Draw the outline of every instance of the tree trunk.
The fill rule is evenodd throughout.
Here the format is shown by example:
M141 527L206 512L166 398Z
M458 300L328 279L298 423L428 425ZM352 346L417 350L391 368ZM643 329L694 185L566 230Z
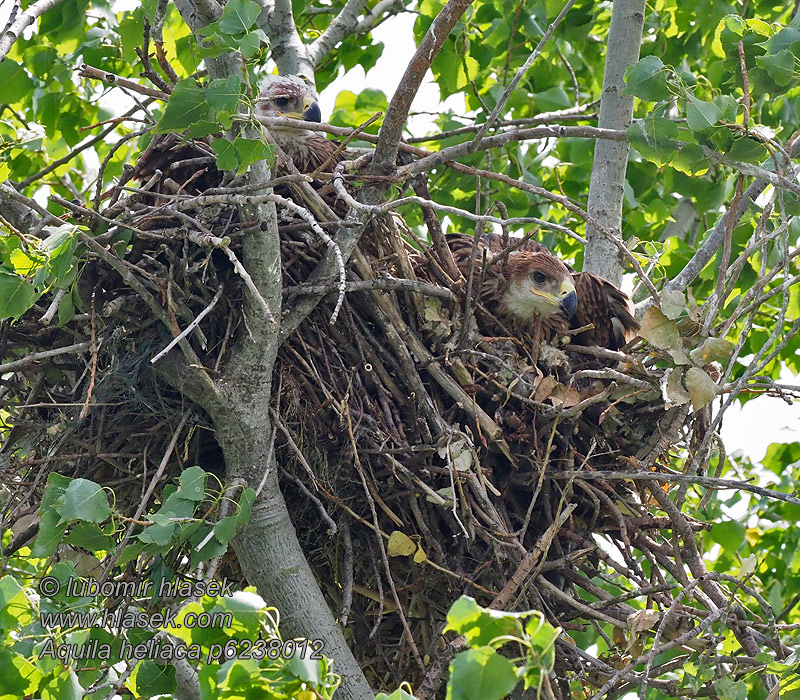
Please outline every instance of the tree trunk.
M623 95L625 69L638 60L641 40L645 6L644 0L614 0L607 50L598 127L626 130L632 119L634 99L632 95ZM588 213L621 238L623 189L629 149L628 143L601 139L596 142L588 202ZM618 248L604 233L587 224L587 241L584 270L597 274L619 286L622 279L622 257Z

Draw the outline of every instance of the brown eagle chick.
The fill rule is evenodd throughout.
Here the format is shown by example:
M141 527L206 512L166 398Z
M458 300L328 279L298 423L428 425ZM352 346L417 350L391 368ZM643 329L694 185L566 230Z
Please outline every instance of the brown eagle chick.
M640 327L633 317L629 297L608 281L590 273L574 271L539 242L530 240L494 264L488 264L504 251L503 238L494 234L484 234L480 239L474 279L479 283L484 254L487 261L479 294L481 303L500 320L523 326L528 325L538 318L548 336L591 326L574 335L573 342L583 345L597 345L611 349L619 349L635 336ZM463 234L447 235L447 241L459 270L467 276L474 237Z

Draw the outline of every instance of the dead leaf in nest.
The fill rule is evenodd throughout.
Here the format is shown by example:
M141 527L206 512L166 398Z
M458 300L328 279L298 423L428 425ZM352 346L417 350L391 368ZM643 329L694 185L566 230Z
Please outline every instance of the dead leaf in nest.
M725 339L708 337L700 345L689 353L692 360L698 365L707 365L714 361L723 361L728 359L734 351L734 345Z
M663 350L680 349L681 345L680 335L676 324L657 308L653 306L648 308L643 317L639 334L649 342L656 347Z
M644 338L652 345L669 353L675 363L681 365L692 364L684 352L680 334L676 323L655 307L649 307L642 318L642 325L639 335Z
M566 408L572 407L581 401L580 393L574 388L565 386L564 384L558 383L554 388L549 397L554 406L560 406Z
M639 633L647 630L651 628L660 620L661 614L658 610L647 609L637 611L631 614L627 618L628 629L633 633Z
M466 439L462 438L451 442L438 449L438 453L440 457L449 461L455 470L461 472L469 470L473 462L473 450L467 444Z
M665 371L661 383L661 388L662 396L666 408L683 405L689 402L691 397L688 391L683 387L683 370L679 368L674 369L670 368Z
M451 333L452 323L446 314L442 312L442 300L432 297L427 297L424 302L424 309L423 314L426 328L430 330L436 337L443 338Z
M549 375L543 377L537 385L534 393L533 400L541 403L550 397L558 382L556 379Z
M427 561L427 556L424 550L420 544L417 545L417 550L413 557L413 561L418 564L423 563Z
M706 372L697 367L690 367L686 373L686 385L695 411L710 403L716 397L719 388L715 382L710 378Z
M417 545L410 537L399 531L395 530L391 534L389 538L387 549L389 556L397 557L398 556L409 556L415 553L417 549Z
M683 292L675 290L665 290L661 292L661 309L663 313L668 319L675 320L683 313L687 311L687 307Z
M637 642L643 646L642 642L640 642L641 633L652 628L660 620L661 614L658 610L647 609L638 611L628 616L627 623L631 633L626 649L626 651L631 651L635 645L637 647Z
M410 537L399 531L393 531L389 538L387 549L388 554L393 557L413 555L413 561L419 564L427 561L427 556L419 541L419 536Z

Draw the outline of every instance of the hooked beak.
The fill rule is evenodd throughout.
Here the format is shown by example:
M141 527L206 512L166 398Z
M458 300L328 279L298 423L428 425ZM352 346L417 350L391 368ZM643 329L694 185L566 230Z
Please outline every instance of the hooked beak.
M577 307L578 300L574 285L571 280L567 279L562 283L559 293L559 301L558 303L561 310L569 320L575 314Z
M317 102L311 102L308 106L304 105L305 108L302 117L304 120L312 122L320 123L322 115L321 110Z

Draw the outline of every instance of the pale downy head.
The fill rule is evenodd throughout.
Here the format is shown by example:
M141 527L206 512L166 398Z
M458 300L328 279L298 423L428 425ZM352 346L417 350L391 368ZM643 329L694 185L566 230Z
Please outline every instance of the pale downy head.
M256 116L273 117L286 117L319 123L321 119L321 112L318 102L318 96L313 86L308 84L296 76L287 76L267 75L260 84L260 94L255 108Z
M571 272L562 261L547 252L521 252L511 255L505 263L503 271L507 284L502 301L508 313L522 320L531 320L537 315L547 318L557 313L563 313L569 320L574 314L577 307L577 296Z

